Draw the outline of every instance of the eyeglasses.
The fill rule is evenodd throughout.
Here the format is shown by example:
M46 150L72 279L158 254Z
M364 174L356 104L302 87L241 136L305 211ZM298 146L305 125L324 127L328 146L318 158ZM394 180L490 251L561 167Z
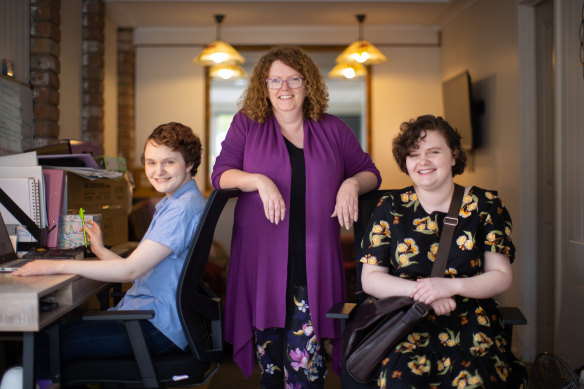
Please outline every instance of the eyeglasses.
M290 78L286 80L277 79L279 78L266 79L266 82L269 89L280 89L283 85L285 82L289 88L294 89L302 87L304 83L304 78L302 77L291 77L292 78Z

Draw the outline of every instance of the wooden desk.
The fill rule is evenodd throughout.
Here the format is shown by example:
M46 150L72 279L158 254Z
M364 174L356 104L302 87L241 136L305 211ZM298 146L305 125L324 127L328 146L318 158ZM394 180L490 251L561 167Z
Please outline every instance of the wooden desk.
M22 332L23 348L23 389L34 389L34 339L35 333L51 324L105 288L108 283L92 280L75 275L34 276L28 277L14 277L7 273L0 273L0 332ZM39 299L54 296L59 305L56 309L46 312L40 312L39 308L40 304Z

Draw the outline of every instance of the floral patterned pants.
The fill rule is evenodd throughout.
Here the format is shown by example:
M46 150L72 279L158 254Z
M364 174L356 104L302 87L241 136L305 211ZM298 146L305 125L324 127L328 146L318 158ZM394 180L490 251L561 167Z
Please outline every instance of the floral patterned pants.
M262 330L255 330L256 356L262 372L260 383L261 389L302 389L306 388L315 389L322 389L327 372L327 366L324 357L320 354L321 348L320 340L315 334L311 319L306 286L291 286L288 295L286 324L285 328L269 328Z

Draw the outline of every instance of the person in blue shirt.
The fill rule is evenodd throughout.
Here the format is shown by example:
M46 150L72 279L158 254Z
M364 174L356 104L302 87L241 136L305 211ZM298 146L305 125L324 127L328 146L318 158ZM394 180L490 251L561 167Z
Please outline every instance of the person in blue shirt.
M114 310L155 310L155 318L140 322L151 354L161 354L187 348L187 341L179 320L176 304L176 290L182 267L188 253L188 245L198 224L206 202L193 179L201 160L201 142L190 128L179 123L172 122L158 126L146 140L143 157L146 176L155 189L166 196L157 203L153 219L145 235L135 250L126 258L122 258L104 246L100 227L93 221L86 221L85 229L93 252L99 261L60 261L40 260L29 263L12 274L16 276L24 276L58 274L76 274L96 280L111 282L133 282L132 286ZM60 328L61 354L67 360L82 359L86 357L112 356L131 356L132 351L124 326L119 322L96 322L76 320L65 324ZM48 361L39 360L37 378L44 378L42 366L48 367ZM37 351L37 356L47 359L46 352L44 356Z

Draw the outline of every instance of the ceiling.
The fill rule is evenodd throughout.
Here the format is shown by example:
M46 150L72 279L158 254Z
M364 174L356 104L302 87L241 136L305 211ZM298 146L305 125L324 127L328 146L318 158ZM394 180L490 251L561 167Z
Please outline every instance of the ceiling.
M291 26L345 26L351 23L357 24L355 14L366 14L365 24L378 25L407 25L426 26L439 25L446 17L462 7L467 6L476 0L388 0L364 1L296 0L292 1L280 0L247 1L241 0L216 0L212 1L194 0L170 1L134 0L106 0L108 16L120 27L210 27L215 26L214 14L225 14L222 26L236 27Z

